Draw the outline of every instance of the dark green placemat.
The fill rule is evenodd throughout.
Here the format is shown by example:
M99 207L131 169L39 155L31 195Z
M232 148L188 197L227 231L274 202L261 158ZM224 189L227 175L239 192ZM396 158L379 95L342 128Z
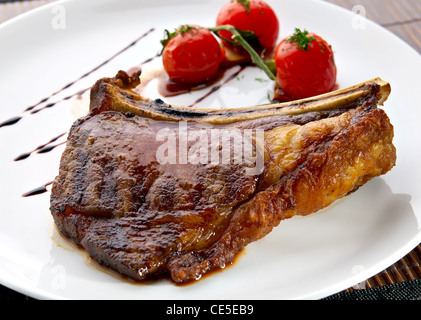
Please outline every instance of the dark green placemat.
M421 300L421 279L411 281L371 288L352 291L348 291L335 294L322 300Z

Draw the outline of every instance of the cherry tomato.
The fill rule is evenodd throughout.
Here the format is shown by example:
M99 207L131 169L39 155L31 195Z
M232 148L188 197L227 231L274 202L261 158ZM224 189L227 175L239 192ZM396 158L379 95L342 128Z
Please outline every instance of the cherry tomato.
M259 0L236 0L227 3L222 7L217 16L216 23L217 26L226 25L231 25L241 30L253 31L257 37L258 43L262 48L274 49L276 46L279 33L279 21L274 11L266 2ZM224 38L231 39L232 34L228 31L220 31L219 35ZM225 42L224 45L231 46Z
M317 95L332 91L336 85L336 80L337 70L334 59L334 55L331 46L319 36L313 33L309 33L305 30L296 29L295 33L291 36L286 38L277 46L274 57L276 66L277 79L277 83L284 94L293 100L300 99Z
M166 44L162 53L163 65L171 81L183 83L195 84L204 82L214 77L218 72L219 67L224 57L224 53L218 41L210 31L204 28L197 26L182 26L174 33Z

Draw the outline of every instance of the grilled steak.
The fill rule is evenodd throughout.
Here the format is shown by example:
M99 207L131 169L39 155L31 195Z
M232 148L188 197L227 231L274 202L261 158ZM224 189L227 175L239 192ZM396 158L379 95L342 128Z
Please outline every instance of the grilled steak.
M385 112L376 106L386 101L391 86L377 78L358 85L324 95L295 102L239 109L192 109L167 105L160 100L151 101L136 94L132 89L140 83L139 74L130 76L120 71L116 77L99 80L92 89L90 112L87 116L76 121L70 131L66 148L62 156L59 173L54 182L51 198L51 211L56 224L63 235L84 248L96 261L131 278L144 279L154 274L168 273L175 282L185 282L200 278L205 272L228 265L246 245L265 236L284 219L297 215L307 215L328 206L337 199L345 196L374 177L384 174L395 165L396 153L393 144L393 128Z

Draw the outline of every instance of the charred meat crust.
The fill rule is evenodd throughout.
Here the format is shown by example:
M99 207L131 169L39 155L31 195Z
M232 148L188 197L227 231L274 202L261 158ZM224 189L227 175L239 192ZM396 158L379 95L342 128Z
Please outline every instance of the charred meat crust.
M155 274L168 273L175 282L185 282L197 279L209 271L229 264L244 246L265 236L283 220L296 215L308 215L329 205L337 199L345 196L374 177L384 174L395 165L396 151L393 145L393 128L385 112L376 106L385 100L384 93L390 91L387 85L371 82L325 96L285 105L261 106L255 110L249 109L204 112L168 106L161 101L151 101L137 95L131 89L139 83L137 74L131 77L121 71L116 78L98 80L91 93L91 111L89 115L76 121L71 129L66 148L62 156L59 173L53 185L51 197L51 213L58 228L63 235L84 248L98 262L131 278L141 280ZM156 134L162 127L176 132L177 120L190 121L189 132L199 130L204 122L208 131L213 128L235 128L241 134L245 129L260 128L264 130L264 172L252 175L243 174L252 165L247 163L211 164L162 164L157 161L156 154L161 142L157 141Z

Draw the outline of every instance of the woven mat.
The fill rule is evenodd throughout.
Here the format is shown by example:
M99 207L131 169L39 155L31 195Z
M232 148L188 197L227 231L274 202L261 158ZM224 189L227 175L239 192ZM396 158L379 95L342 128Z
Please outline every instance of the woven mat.
M403 258L388 268L369 279L351 288L327 298L325 300L371 300L398 299L421 300L421 244ZM383 26L400 37L421 53L421 0L325 0L351 10L357 5L362 5L365 9L367 17ZM0 0L0 23L29 10L56 0L13 1ZM30 299L28 297L19 294L0 285L0 300Z
M405 282L381 286L368 289L353 291L347 291L336 294L328 297L322 300L421 300L421 279Z

